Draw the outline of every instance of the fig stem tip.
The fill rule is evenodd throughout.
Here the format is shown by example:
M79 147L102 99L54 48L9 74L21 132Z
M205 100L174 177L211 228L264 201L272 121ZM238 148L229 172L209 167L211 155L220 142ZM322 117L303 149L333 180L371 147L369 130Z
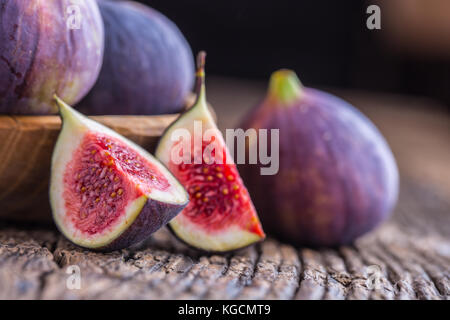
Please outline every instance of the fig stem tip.
M271 74L269 85L269 96L280 102L284 104L289 104L299 99L303 94L303 86L299 79L294 71L287 69L281 69Z
M200 51L197 56L197 76L202 77L204 76L205 61L206 57L206 52L204 51Z
M202 50L202 51L199 52L197 56L197 68L202 69L203 69L205 65L206 53L206 52Z

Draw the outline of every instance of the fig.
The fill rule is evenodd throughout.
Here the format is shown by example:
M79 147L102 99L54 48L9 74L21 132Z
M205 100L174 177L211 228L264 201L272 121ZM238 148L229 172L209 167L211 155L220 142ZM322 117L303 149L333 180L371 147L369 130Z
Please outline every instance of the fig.
M155 154L169 169L187 190L192 200L183 211L168 224L170 230L181 240L191 246L205 251L216 252L225 252L241 248L266 238L247 190L228 151L221 133L217 127L206 103L204 76L204 62L205 54L201 52L198 58L197 83L197 99L193 106L182 114L174 123L170 125L160 139ZM185 139L177 138L179 133L185 133ZM179 161L176 156L181 156L183 161ZM211 144L216 147L210 149Z
M388 217L397 200L399 179L396 163L388 144L373 123L354 107L337 97L319 90L303 87L295 73L289 70L281 70L272 74L267 95L264 100L249 113L243 122L242 129L279 129L279 172L274 175L261 175L260 170L263 165L243 165L242 176L248 187L261 218L269 233L297 245L326 246L334 246L351 243L356 238L373 229ZM254 148L255 141L249 141L247 145L248 151Z
M7 114L52 114L58 111L53 101L53 94L56 94L69 103L74 104L83 98L95 83L102 64L104 37L103 30L103 24L97 4L95 0L80 0L75 2L70 0L36 1L21 0L0 0L0 113Z
M145 5L131 1L114 1L104 0L98 2L105 26L105 50L103 64L99 77L94 87L85 99L76 106L77 110L92 115L119 114L136 114L151 115L177 113L183 109L185 98L192 89L194 78L194 61L190 47L183 35L174 23L157 11Z
M125 248L144 239L163 226L183 209L188 203L188 194L180 183L160 162L140 147L112 130L84 116L56 97L62 120L62 128L53 152L50 185L50 200L54 220L57 226L67 239L82 247L104 251L108 251Z

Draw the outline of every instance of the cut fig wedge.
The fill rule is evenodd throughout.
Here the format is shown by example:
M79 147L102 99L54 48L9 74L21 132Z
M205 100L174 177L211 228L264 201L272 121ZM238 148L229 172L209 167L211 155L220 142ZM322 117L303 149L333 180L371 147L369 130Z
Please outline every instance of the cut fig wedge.
M202 250L216 252L225 252L241 248L266 238L247 190L229 153L221 133L217 127L206 103L204 77L204 53L200 53L198 59L197 82L197 99L194 106L181 115L164 133L159 143L155 154L171 171L185 187L189 194L191 201L183 211L169 223L169 227L178 238L189 245Z
M50 186L50 199L54 220L57 226L67 239L82 247L105 251L121 249L141 241L166 224L184 208L189 201L188 193L172 174L156 159L142 148L110 129L86 117L55 97L58 104L63 125L53 153Z

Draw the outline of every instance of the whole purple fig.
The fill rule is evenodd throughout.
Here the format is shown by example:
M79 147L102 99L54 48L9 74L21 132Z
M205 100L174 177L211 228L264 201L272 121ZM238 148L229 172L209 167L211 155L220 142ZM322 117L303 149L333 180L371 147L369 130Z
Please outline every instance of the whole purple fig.
M261 165L246 165L241 168L242 174L266 230L279 238L297 245L332 246L351 243L354 239L373 229L389 216L397 200L399 179L397 166L391 150L383 137L371 121L355 108L346 102L330 94L317 90L303 87L294 72L289 70L280 70L272 74L267 97L247 117L243 124L242 128L269 129L279 129L279 172L274 175L261 175ZM248 148L257 141L250 141Z
M96 84L86 97L75 108L89 115L119 114L123 115L132 114L143 114L150 115L174 113L179 112L183 109L186 98L191 91L194 79L194 61L190 46L181 32L175 24L161 13L143 4L133 1L125 1L97 0L105 27L105 50L102 68Z
M74 104L84 97L94 84L99 74L102 63L104 39L103 24L97 4L95 0L80 0L76 1L64 0L41 1L19 0L0 0L0 114L48 114L57 113L57 107L54 102L53 95L57 94L70 104Z

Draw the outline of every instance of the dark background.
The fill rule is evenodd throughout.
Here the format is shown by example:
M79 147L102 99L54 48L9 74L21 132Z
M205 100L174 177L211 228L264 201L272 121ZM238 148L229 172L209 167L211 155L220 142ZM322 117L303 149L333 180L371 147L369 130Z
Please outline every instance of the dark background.
M249 78L267 79L272 71L282 67L295 69L304 84L310 86L326 86L372 90L428 96L450 105L450 51L447 46L450 39L443 34L441 47L428 44L429 34L421 35L422 39L404 44L404 39L415 38L413 24L422 23L429 25L429 21L423 21L420 11L429 10L424 4L435 9L433 14L450 8L443 0L412 0L406 1L398 0L373 1L351 0L340 1L332 0L284 0L264 1L236 0L220 1L196 0L187 1L143 0L143 2L163 13L177 24L191 45L194 54L204 48L208 53L208 72L212 74ZM381 6L381 30L367 30L366 25L366 9L371 3ZM406 14L410 12L420 12L414 20ZM443 32L442 26L436 24L435 33ZM407 23L401 24L399 19L404 19Z

